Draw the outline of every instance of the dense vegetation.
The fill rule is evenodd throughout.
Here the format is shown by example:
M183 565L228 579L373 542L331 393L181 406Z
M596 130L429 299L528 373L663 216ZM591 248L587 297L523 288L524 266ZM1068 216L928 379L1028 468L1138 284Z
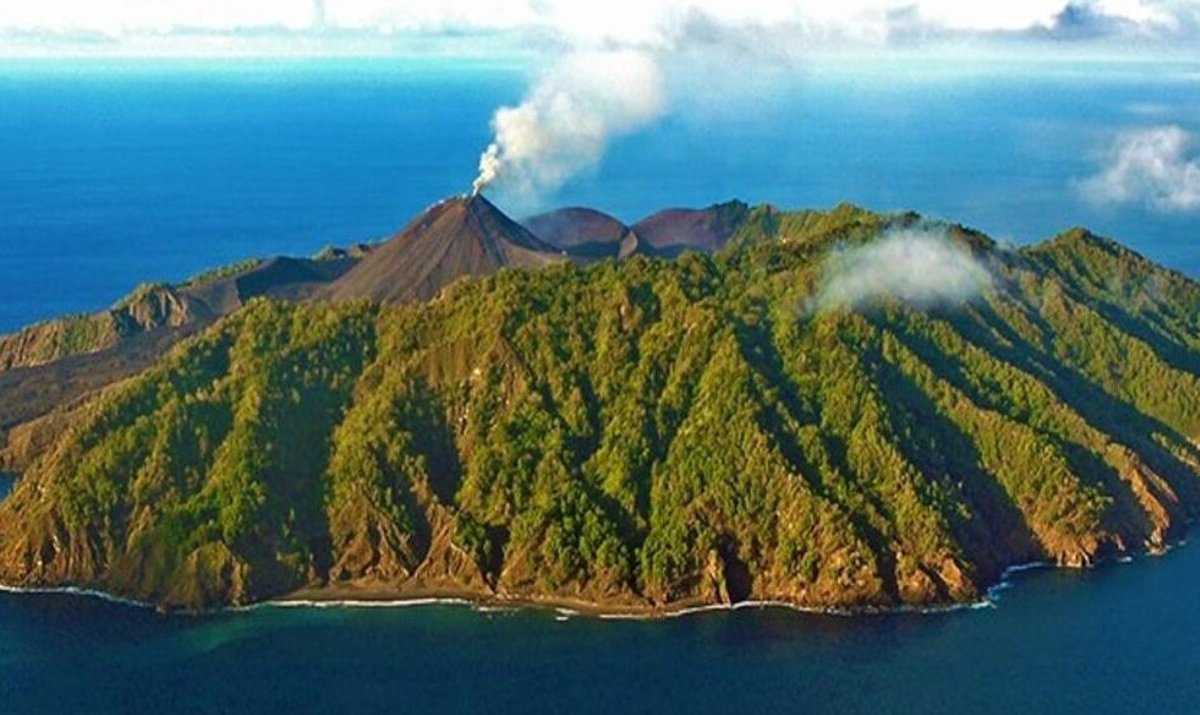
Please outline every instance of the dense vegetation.
M575 600L632 608L756 598L847 608L942 603L974 598L1009 564L1046 558L1077 566L1119 551L1162 546L1200 506L1196 437L1200 432L1200 285L1079 229L1022 251L1001 250L982 236L954 227L948 233L989 267L996 282L974 302L920 308L885 299L855 309L807 310L822 279L822 259L836 243L870 240L884 225L919 221L915 216L884 217L841 206L830 213L753 210L723 253L514 271L455 284L430 303L382 307L366 303L295 305L259 299L177 347L154 367L77 411L63 437L30 469L0 510L0 580L12 583L89 585L168 605L199 606L252 601L302 588L341 587L408 593L442 591Z

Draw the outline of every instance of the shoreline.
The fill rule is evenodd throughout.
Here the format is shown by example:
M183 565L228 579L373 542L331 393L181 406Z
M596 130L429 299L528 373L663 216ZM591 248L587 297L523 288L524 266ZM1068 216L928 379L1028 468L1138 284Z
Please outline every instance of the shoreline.
M506 597L452 589L431 589L427 591L358 593L356 588L303 589L278 597L240 606L228 606L209 610L163 609L156 604L114 595L99 589L72 586L50 587L20 587L0 583L0 594L27 595L60 595L78 598L91 598L117 605L154 611L165 616L202 616L247 612L269 608L359 609L364 608L415 608L429 606L463 607L481 613L527 610L553 612L561 620L578 617L612 620L655 621L709 613L756 609L779 609L801 614L836 616L844 618L899 615L940 615L959 611L995 608L1003 592L1014 586L1013 576L1029 571L1071 568L1048 561L1035 561L1006 566L996 583L987 587L979 600L929 606L861 607L857 608L806 606L786 601L748 600L731 603L681 603L673 607L660 608L634 605L607 606L588 601L563 598ZM1095 562L1085 569L1132 563L1139 556L1159 557L1187 544L1184 537L1158 551L1124 555Z
M155 604L115 595L99 589L71 586L47 587L21 587L0 583L0 594L27 595L60 595L81 598L90 598L122 606L151 610L158 610Z

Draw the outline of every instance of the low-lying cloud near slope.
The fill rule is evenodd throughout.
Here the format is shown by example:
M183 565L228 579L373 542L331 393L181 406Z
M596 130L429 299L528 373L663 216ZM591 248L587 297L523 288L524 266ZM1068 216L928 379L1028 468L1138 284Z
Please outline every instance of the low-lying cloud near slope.
M1107 153L1106 164L1098 173L1077 185L1085 199L1099 206L1138 205L1163 213L1180 213L1200 210L1200 153L1196 152L1194 137L1179 126L1162 126L1126 132L1118 135Z
M881 299L894 299L918 307L961 303L973 299L989 288L993 282L991 272L968 249L939 230L906 229L887 232L867 244L833 251L825 261L822 282L818 293L810 302L810 310L817 312L842 308L856 308Z

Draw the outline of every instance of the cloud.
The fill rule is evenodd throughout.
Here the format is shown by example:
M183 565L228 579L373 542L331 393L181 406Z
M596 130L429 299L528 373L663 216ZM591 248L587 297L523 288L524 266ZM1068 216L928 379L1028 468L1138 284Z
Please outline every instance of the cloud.
M441 33L514 32L554 37L568 46L661 48L680 41L686 18L704 18L710 26L761 36L787 37L794 46L810 47L815 44L885 43L893 39L968 37L982 33L1031 33L1067 39L1117 35L1135 37L1194 37L1200 22L1200 10L1194 0L1006 0L1002 2L965 2L961 0L809 0L739 0L614 0L591 4L576 0L255 0L42 0L0 4L0 30L53 33L96 32L116 37L202 30L224 32L271 27L285 33L437 34Z
M1053 39L1082 40L1116 36L1132 39L1149 39L1157 37L1183 38L1195 35L1200 22L1200 9L1190 0L1075 0L1068 2L1045 29L1045 35Z
M1085 199L1099 206L1140 204L1152 210L1167 213L1180 213L1200 210L1200 154L1195 149L1193 136L1180 127L1171 125L1136 130L1119 134L1106 153L1106 163L1098 173L1079 183L1078 188Z
M881 299L894 299L918 307L961 303L973 299L992 285L992 274L965 246L951 239L942 231L914 229L890 231L864 245L836 250L824 262L821 287L808 306L817 312L841 308L856 308Z

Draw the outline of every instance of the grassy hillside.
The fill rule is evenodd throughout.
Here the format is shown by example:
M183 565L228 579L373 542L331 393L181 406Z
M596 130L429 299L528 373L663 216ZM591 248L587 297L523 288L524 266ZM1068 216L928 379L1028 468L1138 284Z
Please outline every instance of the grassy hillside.
M939 604L977 598L1006 565L1042 558L1079 566L1111 554L1161 546L1200 508L1200 450L1200 286L1106 240L1077 230L1025 251L1000 249L978 234L951 228L950 238L988 269L993 282L974 300L919 307L893 299L812 311L834 246L871 240L886 225L914 225L916 216L883 217L843 206L828 214L752 209L728 251L667 261L640 257L583 268L565 265L456 283L430 303L382 307L362 302L298 305L258 299L175 348L155 366L78 410L0 508L0 581L29 585L86 585L171 606L201 607L253 601L304 588L398 593L447 592L592 602L604 607L653 608L754 598L844 608Z

